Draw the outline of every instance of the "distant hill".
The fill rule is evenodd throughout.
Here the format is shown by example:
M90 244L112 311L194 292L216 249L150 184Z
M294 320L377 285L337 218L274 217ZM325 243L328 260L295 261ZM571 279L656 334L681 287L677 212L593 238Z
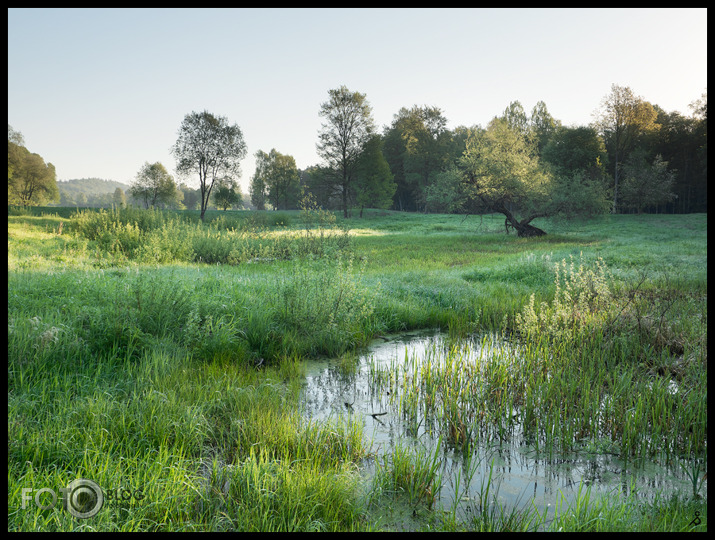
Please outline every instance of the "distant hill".
M106 194L113 194L118 186L126 193L130 186L123 183L111 180L106 180L98 178L83 178L81 179L58 180L57 185L59 189L70 194L84 193L87 197Z
M97 178L83 178L81 179L59 180L57 184L60 194L60 202L53 205L55 206L105 207L111 207L113 203L113 195L118 187L128 195L129 185L116 181Z

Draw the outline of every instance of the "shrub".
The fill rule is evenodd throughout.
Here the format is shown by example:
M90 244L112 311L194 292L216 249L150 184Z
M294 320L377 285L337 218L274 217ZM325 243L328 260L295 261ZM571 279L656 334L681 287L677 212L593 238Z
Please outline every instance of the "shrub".
M364 263L357 270L353 270L353 260L351 256L344 260L340 257L333 261L319 261L303 260L292 266L289 273L284 271L277 277L273 290L274 300L270 303L276 306L276 318L281 325L304 336L313 336L314 349L312 353L340 354L350 347L363 342L371 334L368 328L373 309L373 301L377 290L370 290L363 284Z
M517 314L516 319L518 330L529 336L539 335L551 340L564 340L576 338L603 325L610 313L613 306L612 279L602 259L597 260L594 268L586 268L581 259L576 267L572 255L568 264L565 259L554 265L556 292L551 303L542 302L537 313L535 306L535 297L533 293L522 313Z

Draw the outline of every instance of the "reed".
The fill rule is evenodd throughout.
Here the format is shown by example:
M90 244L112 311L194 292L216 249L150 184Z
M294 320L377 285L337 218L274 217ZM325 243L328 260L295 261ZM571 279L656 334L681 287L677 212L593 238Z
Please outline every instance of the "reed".
M410 449L405 445L397 443L389 455L384 455L377 463L377 469L374 481L374 488L381 493L387 493L396 496L405 496L410 505L414 506L424 504L429 510L433 507L441 488L441 475L438 471L440 463L440 443L431 452L423 448Z

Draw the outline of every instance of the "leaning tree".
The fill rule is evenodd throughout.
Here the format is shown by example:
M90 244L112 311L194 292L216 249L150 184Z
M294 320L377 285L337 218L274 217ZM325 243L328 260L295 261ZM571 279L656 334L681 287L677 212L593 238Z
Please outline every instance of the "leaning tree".
M530 224L533 220L558 214L577 215L588 215L602 212L607 208L604 187L600 181L579 173L564 175L555 174L550 167L540 163L535 146L523 133L510 127L505 118L493 118L486 130L478 129L471 131L466 143L466 149L459 163L463 181L461 190L465 198L464 208L504 214L507 233L512 227L520 237L542 236L546 232Z
M201 219L203 222L205 213L214 184L220 179L240 177L240 162L246 155L246 147L241 130L237 124L230 125L225 117L215 116L207 111L199 113L195 112L186 115L180 127L178 139L171 149L177 161L177 172L181 174L198 174L200 183L201 205Z

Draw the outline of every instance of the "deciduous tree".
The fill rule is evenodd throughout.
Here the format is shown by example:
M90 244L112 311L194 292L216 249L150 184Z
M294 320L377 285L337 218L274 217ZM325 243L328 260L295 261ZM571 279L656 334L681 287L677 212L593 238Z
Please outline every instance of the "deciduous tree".
M48 202L58 202L60 198L59 190L57 185L55 167L50 163L46 163L40 155L30 152L24 147L8 140L8 203L29 206L43 205Z
M246 156L246 147L241 130L237 124L230 124L225 117L215 116L207 111L199 113L195 112L186 115L180 127L178 139L171 149L177 161L177 171L181 174L198 174L201 197L201 219L203 220L212 190L216 181L227 176L234 178L240 178L240 161Z
M554 119L547 109L546 104L542 101L538 101L534 107L531 116L529 120L530 132L540 155L544 148L561 124L558 120Z
M218 208L222 208L225 212L229 208L240 206L242 203L242 195L239 187L236 181L229 177L218 180L216 183L214 194L214 202Z
M604 98L599 109L595 114L595 125L603 135L612 158L614 170L613 213L617 212L619 192L620 166L630 151L634 148L639 136L644 133L658 129L659 125L655 123L657 114L652 105L640 97L635 95L629 87L623 87L613 84L611 88L611 93Z
M425 210L426 190L435 174L452 165L463 150L446 127L447 121L439 107L423 106L414 106L409 109L403 107L394 116L392 124L384 133L384 155L395 178L396 187L395 208L402 210Z
M268 199L274 208L284 210L298 208L300 193L300 178L295 160L292 156L282 154L273 148L269 154L269 164L267 177Z
M354 194L354 184L356 177L356 165L358 157L375 129L372 117L372 110L364 94L352 92L342 85L341 88L329 90L329 100L321 105L319 115L326 120L321 127L317 149L319 155L325 162L326 167L332 172L330 182L335 193L340 196L344 217L348 218L348 209Z
M197 209L200 205L201 194L199 189L191 187L183 183L179 184L179 189L183 194L183 203L186 209L191 210Z
M640 215L645 207L665 203L675 198L673 187L675 178L674 173L668 170L668 163L662 160L661 156L657 155L651 164L647 163L644 152L633 152L626 161L623 168L622 197L622 205L627 208L634 208Z
M514 228L519 236L533 236L546 234L541 230L529 224L536 218L546 216L552 180L545 170L540 167L533 147L518 129L512 129L505 118L493 118L486 130L474 131L467 141L467 148L460 163L466 178L466 195L491 211L505 214L505 226Z
M356 191L356 202L360 210L360 218L364 208L389 208L392 204L392 200L396 187L394 176L391 172L388 164L381 151L382 142L380 136L374 135L367 143L358 161Z
M528 140L530 136L530 125L525 110L518 100L510 103L508 107L504 111L501 118L505 120L509 128L515 131Z
M124 192L121 188L117 187L113 194L112 200L114 205L119 208L124 208L126 205L126 196Z
M574 127L560 127L555 130L541 152L541 159L549 164L557 175L568 176L578 171L582 171L591 174L605 175L604 168L608 161L608 156L603 140L594 128L585 126L578 126Z
M269 164L268 160L269 156L260 149L255 155L256 159L256 167L249 186L249 192L251 203L257 210L265 210L267 201L268 190L266 182Z
M475 205L486 211L502 213L505 217L505 226L514 228L520 237L539 236L546 232L530 224L534 219L564 213L571 214L576 207L581 215L602 211L604 198L602 194L598 196L598 184L592 184L581 175L556 178L549 168L541 165L534 146L518 131L510 128L506 120L502 118L495 118L485 130L474 130L467 141L467 149L460 163L464 179L464 192L467 199L466 210Z
M143 202L145 208L164 206L168 206L176 202L178 188L173 178L162 164L158 162L151 164L146 162L137 174L136 178L130 187L130 193L134 198Z

